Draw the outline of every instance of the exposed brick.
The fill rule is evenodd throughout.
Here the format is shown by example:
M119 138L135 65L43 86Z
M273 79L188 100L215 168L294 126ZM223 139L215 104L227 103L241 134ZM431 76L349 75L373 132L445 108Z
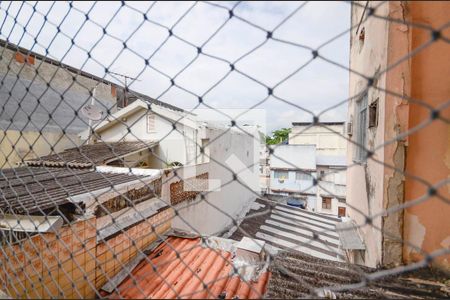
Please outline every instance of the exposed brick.
M198 194L202 191L208 191L208 173L204 173L197 176L175 182L170 184L170 201L173 206L177 204L185 201L194 200Z

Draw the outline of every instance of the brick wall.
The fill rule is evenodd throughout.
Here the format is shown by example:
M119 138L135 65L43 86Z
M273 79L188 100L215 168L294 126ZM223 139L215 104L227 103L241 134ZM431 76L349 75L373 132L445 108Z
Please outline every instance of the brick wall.
M142 250L154 241L157 237L156 233L161 234L170 229L172 218L174 214L172 209L167 209L131 227L104 242L96 243L96 221L95 217L65 226L56 233L39 234L12 246L6 245L0 249L0 280L2 284L0 288L14 298L94 298L98 290L128 262L136 255L138 250Z
M190 177L190 178L171 183L170 186L170 202L172 206L185 201L194 200L198 194L203 191L208 191L208 173L204 173L194 177Z

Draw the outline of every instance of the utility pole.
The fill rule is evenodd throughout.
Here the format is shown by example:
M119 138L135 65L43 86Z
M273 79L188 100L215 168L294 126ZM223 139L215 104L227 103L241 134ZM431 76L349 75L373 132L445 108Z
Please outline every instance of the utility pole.
M118 73L109 71L111 72L108 73L115 75L120 76L124 78L125 91L124 92L124 100L123 107L126 107L128 104L127 91L128 93L128 79L132 79L134 81L142 81L138 79L133 77Z

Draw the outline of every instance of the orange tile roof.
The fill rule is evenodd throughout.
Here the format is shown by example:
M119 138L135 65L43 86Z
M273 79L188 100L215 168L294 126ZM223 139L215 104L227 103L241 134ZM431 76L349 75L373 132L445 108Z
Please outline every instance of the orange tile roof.
M202 247L199 238L193 239L170 237L147 256L151 260L151 264L146 260L141 261L133 270L130 275L117 287L117 291L105 296L111 299L122 298L128 299L143 298L220 298L258 299L262 298L270 275L269 272L263 272L256 281L246 281L239 276L233 274L232 265L233 254L229 252L210 248Z

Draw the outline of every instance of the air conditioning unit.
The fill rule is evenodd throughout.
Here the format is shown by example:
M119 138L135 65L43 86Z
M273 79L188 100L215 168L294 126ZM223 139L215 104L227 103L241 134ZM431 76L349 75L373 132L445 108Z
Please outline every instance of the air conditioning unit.
M352 121L350 121L346 123L346 132L348 136L352 136L353 132L353 126Z

